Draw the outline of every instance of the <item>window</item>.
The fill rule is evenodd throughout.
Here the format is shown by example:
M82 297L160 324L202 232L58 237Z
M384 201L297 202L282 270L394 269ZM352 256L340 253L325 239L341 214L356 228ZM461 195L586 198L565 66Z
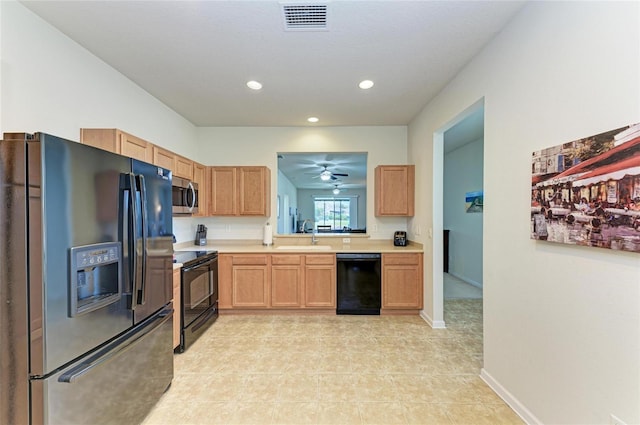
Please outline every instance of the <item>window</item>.
M352 200L347 197L342 198L314 197L314 217L316 226L331 226L331 230L341 230L346 227L349 228L355 227L355 219L356 213L352 207Z

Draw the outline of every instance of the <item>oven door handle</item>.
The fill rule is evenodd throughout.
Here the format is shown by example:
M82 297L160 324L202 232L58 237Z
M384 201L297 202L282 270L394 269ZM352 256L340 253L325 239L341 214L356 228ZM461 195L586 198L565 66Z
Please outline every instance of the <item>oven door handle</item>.
M218 261L218 260L217 256L216 258L209 260L205 262L196 264L192 266L182 268L182 271L185 272L193 271L193 270L207 266L209 266L214 263Z

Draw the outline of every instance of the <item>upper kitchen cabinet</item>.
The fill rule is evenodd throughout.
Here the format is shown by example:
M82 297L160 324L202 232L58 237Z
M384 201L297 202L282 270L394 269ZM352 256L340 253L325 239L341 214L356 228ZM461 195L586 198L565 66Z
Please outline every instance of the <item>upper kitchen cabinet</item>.
M414 216L415 180L415 165L380 165L375 168L375 216Z
M172 170L173 171L173 175L184 178L188 180L192 180L194 171L194 165L193 161L179 155L174 154L174 158Z
M207 216L208 206L208 188L207 167L203 165L193 161L193 172L192 183L197 184L198 190L198 213L194 214L194 216Z
M238 167L224 166L222 167L210 167L209 208L208 215L221 216L267 216L270 212L270 170L263 166L242 166Z
M80 142L92 146L115 153L146 162L151 162L152 158L152 144L142 139L117 129L83 129L80 130Z
M173 152L169 151L154 145L152 150L153 154L152 163L160 167L174 171L174 167L175 155Z

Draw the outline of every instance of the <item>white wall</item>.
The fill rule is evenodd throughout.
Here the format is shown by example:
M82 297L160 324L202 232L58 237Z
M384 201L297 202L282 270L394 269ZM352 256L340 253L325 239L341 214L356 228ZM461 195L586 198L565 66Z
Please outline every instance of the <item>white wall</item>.
M42 20L19 3L12 1L0 1L1 16L1 70L0 132L46 132L75 141L79 140L81 127L118 128L186 156L196 157L195 127L189 122L63 34Z
M443 225L445 229L449 229L449 273L475 286L482 287L482 273L483 213L467 213L465 206L465 192L483 191L483 139L479 139L445 154L444 158ZM445 132L445 145L447 141Z
M609 423L610 413L629 424L640 422L640 257L633 253L554 244L529 239L530 164L532 151L640 121L640 2L532 2L499 34L409 125L409 157L416 161L418 183L431 189L417 195L417 216L410 224L411 231L443 223L434 205L443 194L437 184L442 166L442 131L450 127L460 114L484 97L485 118L484 149L484 364L483 375L530 423L565 424ZM441 289L434 282L430 267L438 268L438 259L433 255L435 263L426 265L426 314L436 321L441 319ZM441 241L423 235L414 237L426 244L425 259Z
M180 235L189 235L195 231L196 223L209 223L210 234L213 238L228 239L251 239L262 238L262 228L266 221L276 217L277 159L276 152L367 152L367 233L374 239L391 239L394 230L405 230L408 222L405 218L374 217L374 169L378 164L407 164L407 126L377 126L375 127L210 127L197 129L199 148L198 156L205 165L267 165L271 171L272 205L270 217L252 219L220 217L201 220L189 219L189 224L181 219L178 225Z
M298 208L298 202L297 189L293 184L282 172L278 170L277 185L277 195L280 195L279 202L281 203L280 208L280 215L278 218L278 225L276 231L279 234L287 234L294 233L293 227L296 225L295 220L297 219L294 211ZM289 208L286 208L287 199Z

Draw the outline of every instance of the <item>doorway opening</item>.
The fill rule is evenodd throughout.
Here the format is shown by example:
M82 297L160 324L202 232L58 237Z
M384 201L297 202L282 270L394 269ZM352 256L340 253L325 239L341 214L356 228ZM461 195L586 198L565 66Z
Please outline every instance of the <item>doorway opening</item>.
M453 119L434 134L434 204L443 206L434 209L434 248L434 255L433 282L437 301L434 306L434 317L443 317L438 327L445 327L447 316L447 305L451 305L451 300L474 300L481 310L483 277L482 263L483 253L483 199L484 99L480 99Z

